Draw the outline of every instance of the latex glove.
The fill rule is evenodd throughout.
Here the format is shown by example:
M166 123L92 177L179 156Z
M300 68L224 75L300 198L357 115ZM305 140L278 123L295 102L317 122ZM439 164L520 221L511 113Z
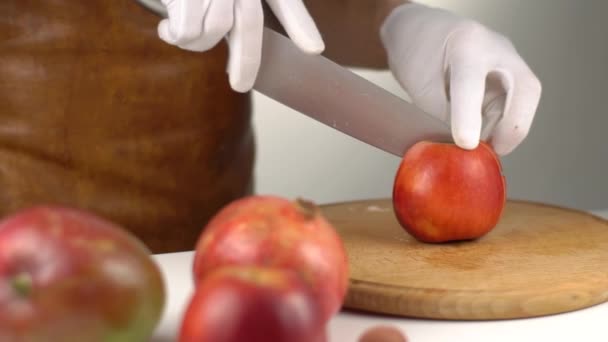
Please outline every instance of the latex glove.
M264 19L262 0L161 0L168 10L168 19L164 19L159 23L158 30L159 37L166 42L184 49L194 51L205 51L211 49L223 39L227 37L229 46L229 58L227 66L230 85L235 91L244 92L251 90L257 76L261 59ZM320 54L324 49L324 44L320 34L313 20L301 0L265 0L282 25L289 36L299 48L308 53Z
M541 83L520 56L510 41L503 36L474 21L460 17L448 11L409 2L393 10L385 20L381 29L381 38L388 55L390 67L395 77L417 106L450 124L454 142L462 148L473 149L479 144L480 139L487 140L499 155L508 154L524 140L530 129L541 95ZM482 131L482 121L487 122L488 130Z

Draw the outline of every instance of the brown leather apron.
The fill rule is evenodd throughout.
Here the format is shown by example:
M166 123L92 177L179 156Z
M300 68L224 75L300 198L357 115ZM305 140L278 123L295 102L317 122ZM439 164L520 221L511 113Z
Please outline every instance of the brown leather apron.
M190 250L208 219L228 202L251 192L254 146L250 115L250 97L230 90L225 70L228 49L223 44L206 53L188 52L168 45L157 38L156 28L159 18L131 0L1 0L0 5L0 215L4 216L24 207L42 204L59 204L85 209L117 222L134 233L155 253Z

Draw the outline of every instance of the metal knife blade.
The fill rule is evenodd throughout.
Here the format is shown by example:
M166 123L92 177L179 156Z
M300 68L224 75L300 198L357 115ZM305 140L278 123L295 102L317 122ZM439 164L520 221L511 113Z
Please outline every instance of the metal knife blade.
M266 28L264 34L261 66L254 86L255 90L295 110L368 144L395 155L401 157L409 147L421 140L451 142L452 138L449 125L426 113L417 107L360 76L322 56L305 54L289 39L278 33Z
M426 113L414 105L391 93L323 56L306 54L302 51L288 38L266 27L264 31L261 65L254 86L254 90L287 106L296 111L331 127L354 138L397 156L401 157L409 147L422 140L452 142L450 128L446 123ZM166 17L166 10L159 0L136 0L141 4L162 17Z

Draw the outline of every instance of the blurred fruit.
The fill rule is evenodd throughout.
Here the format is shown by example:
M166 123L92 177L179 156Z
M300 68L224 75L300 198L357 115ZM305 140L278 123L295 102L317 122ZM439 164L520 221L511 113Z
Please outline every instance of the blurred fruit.
M0 222L0 341L62 341L71 342L120 341L131 342L148 340L160 319L165 301L165 290L160 271L141 242L117 225L83 211L55 206L40 206L20 211Z
M302 200L293 201L273 196L251 196L233 202L222 209L209 223L202 234L197 244L194 264L194 276L197 283L203 280L208 273L216 268L228 265L254 265L278 268L296 271L311 288L320 305L325 321L340 310L348 287L348 262L346 252L339 236L315 204Z
M325 323L322 318L320 309L309 288L295 272L277 269L257 267L226 267L213 270L199 283L183 317L179 340L181 342L326 342Z
M389 326L378 325L367 329L359 338L358 342L407 342L407 338L400 330L395 327Z

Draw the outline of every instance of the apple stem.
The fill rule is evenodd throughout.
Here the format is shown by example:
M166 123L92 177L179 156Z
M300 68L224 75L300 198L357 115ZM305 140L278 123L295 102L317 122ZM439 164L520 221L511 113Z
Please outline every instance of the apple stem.
M295 204L300 213L307 219L310 220L314 219L318 212L318 207L314 202L301 198L297 198L295 202Z
M27 297L31 293L32 287L32 279L29 274L25 272L21 272L12 279L12 287L19 295L23 297Z

